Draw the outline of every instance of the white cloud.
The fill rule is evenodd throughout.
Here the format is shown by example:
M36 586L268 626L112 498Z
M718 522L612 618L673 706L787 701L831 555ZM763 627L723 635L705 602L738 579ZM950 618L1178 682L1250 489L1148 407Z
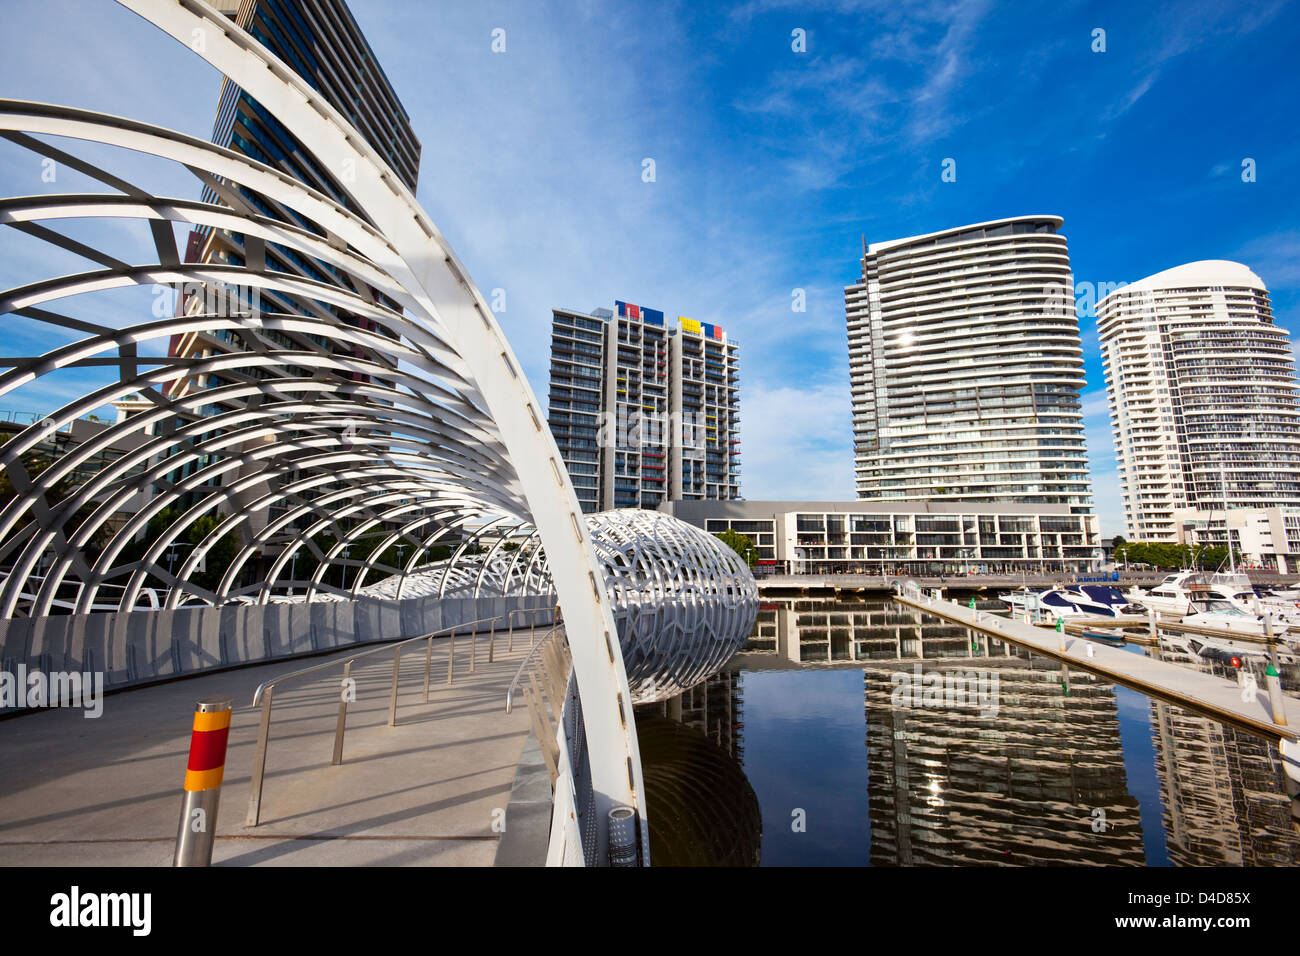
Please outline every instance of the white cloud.
M741 434L743 445L742 494L750 500L851 500L856 496L853 469L851 404L846 370L842 378L804 385L757 382L743 392Z

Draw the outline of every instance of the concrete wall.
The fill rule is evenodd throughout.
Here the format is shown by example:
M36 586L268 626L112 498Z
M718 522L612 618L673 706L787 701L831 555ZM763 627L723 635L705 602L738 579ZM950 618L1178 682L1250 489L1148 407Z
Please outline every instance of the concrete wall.
M104 672L104 687L112 689L253 663L280 660L323 651L426 635L438 630L526 608L553 609L554 601L549 597L455 599L422 597L393 601L366 599L350 602L185 608L172 611L142 611L58 616L0 621L0 668L14 675L19 664L48 673L52 671ZM524 626L534 618L549 625L552 613L515 616L515 627Z

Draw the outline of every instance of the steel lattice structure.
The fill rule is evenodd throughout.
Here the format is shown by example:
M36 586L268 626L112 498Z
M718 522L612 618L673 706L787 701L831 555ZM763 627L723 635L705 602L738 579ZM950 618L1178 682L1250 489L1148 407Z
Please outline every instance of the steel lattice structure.
M621 509L586 516L586 525L602 568L605 590L613 605L624 663L635 705L664 700L690 688L719 671L743 645L753 629L758 609L758 586L743 559L736 552L697 527L661 512ZM550 571L543 551L533 546L535 535L513 552L503 552L499 545L476 555L459 554L369 586L363 593L385 597L424 595L464 597L551 593Z
M755 626L758 608L758 587L744 560L733 550L699 528L662 513L628 509L598 513L588 517L593 542L606 574L605 587L615 606L622 652L635 703L647 703L673 697L717 672L741 648Z
M64 405L3 445L4 467L16 494L0 512L0 561L10 572L0 591L0 616L47 614L73 583L75 611L98 610L106 599L126 611L151 580L165 583L168 603L270 600L288 586L339 599L391 580L395 593L453 532L460 548L440 578L439 594L480 587L491 573L504 588L530 581L553 587L563 612L584 712L598 811L625 804L645 813L631 699L603 568L589 540L574 492L532 389L488 305L435 225L376 151L314 89L235 24L199 0L118 0L230 76L328 169L345 169L346 207L270 167L197 138L129 119L45 104L0 100L0 136L97 181L107 191L0 200L0 223L84 259L83 270L0 291L0 313L74 339L43 354L5 358L0 394L13 396L61 370L112 369L114 380ZM163 196L77 154L84 144L118 147L179 165L221 197L217 204ZM129 306L98 322L76 314L82 294L191 283L220 293L189 297L177 314L140 316ZM41 470L30 467L31 455L48 435L110 402L139 395L144 410L104 429ZM134 264L59 231L62 220L112 220L149 230L156 255ZM242 263L186 263L177 252L175 224L239 233L247 255ZM200 330L220 330L241 346L235 353L169 358L167 341ZM266 269L265 247L271 242L316 265L315 277ZM230 568L203 587L196 580L205 555L234 544ZM491 526L500 531L486 560L463 564L456 558ZM113 447L130 449L82 482L74 480L88 462ZM177 566L163 556L197 527L205 530ZM165 526L141 556L129 550L152 520ZM249 205L231 183L269 199L268 210ZM302 311L260 309L263 299L298 302ZM386 550L399 546L398 567L379 560ZM343 586L326 580L331 568L346 568ZM502 549L508 534L522 544L515 552ZM143 488L151 494L124 516ZM365 538L365 556L349 554Z

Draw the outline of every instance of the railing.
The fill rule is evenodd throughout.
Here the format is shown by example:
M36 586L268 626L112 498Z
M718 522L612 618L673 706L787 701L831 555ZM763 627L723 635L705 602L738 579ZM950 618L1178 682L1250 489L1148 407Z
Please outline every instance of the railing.
M343 665L342 682L349 680L352 665L356 660L391 651L393 655L393 669L387 726L396 726L397 704L401 653L407 645L421 641L426 641L426 657L423 690L424 703L428 704L432 664L433 637L450 633L446 685L452 685L454 678L455 644L456 631L469 627L475 628L472 632L470 673L475 671L477 625L492 624L491 633L494 640L497 622L515 614L506 615L460 623L428 634L356 653L347 657L301 669L262 683L254 691L252 706L261 706L259 734L252 769L246 827L258 826L259 820L274 691L277 685L314 673ZM341 765L347 714L348 694L341 694L334 740L332 764Z
M554 788L560 770L560 748L558 740L558 730L561 725L563 708L571 667L571 660L563 624L555 624L542 640L535 643L523 660L506 693L506 713L512 713L515 693L521 686L528 706L533 733L538 740Z
M526 615L544 613L553 613L552 622L560 620L560 610L558 605L554 608L544 608L516 609L510 612L507 617L508 633L508 652L513 652L513 638L515 626L515 616L521 614ZM495 629L490 639L488 663L494 662L494 645ZM530 648L535 645L535 630L538 622L535 618L530 627Z
M507 690L506 709L511 712L516 691L521 687L528 703L533 733L537 737L550 778L553 804L547 866L597 866L606 862L617 865L636 865L636 842L631 843L632 852L629 858L621 841L619 853L611 846L609 860L600 860L594 834L596 803L581 707L563 624L557 624L528 653ZM628 808L618 808L620 822L626 823Z

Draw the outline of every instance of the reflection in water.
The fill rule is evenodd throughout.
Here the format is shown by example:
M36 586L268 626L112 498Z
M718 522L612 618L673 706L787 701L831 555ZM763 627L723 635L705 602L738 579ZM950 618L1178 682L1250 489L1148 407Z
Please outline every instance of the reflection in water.
M654 866L757 866L760 858L762 824L758 799L739 763L700 731L653 712L637 712L636 723L643 767L649 825L650 858Z
M1272 743L1177 707L1151 700L1098 678L887 600L814 599L764 602L752 638L727 672L654 710L696 729L638 726L646 770L653 857L657 863L757 861L758 805L767 824L761 838L766 863L909 865L1068 864L1294 865L1300 861L1300 802ZM808 817L806 830L790 826L791 815ZM861 683L845 683L860 671ZM716 831L738 828L726 838Z
M1276 748L1265 740L1172 705L1153 701L1157 763L1165 810L1164 821L1171 861L1179 865L1212 866L1235 865L1295 865L1300 863L1300 844L1297 840L1300 806L1296 799L1296 784L1286 777Z
M891 706L894 667L871 665L864 667L872 841L871 862L876 865L963 864L1144 864L1139 803L1127 790L1114 687L1076 670L1065 680L1059 667L1043 658L985 657L974 666L997 677L997 707L925 706ZM929 675L952 673L954 667L936 662L921 667Z

